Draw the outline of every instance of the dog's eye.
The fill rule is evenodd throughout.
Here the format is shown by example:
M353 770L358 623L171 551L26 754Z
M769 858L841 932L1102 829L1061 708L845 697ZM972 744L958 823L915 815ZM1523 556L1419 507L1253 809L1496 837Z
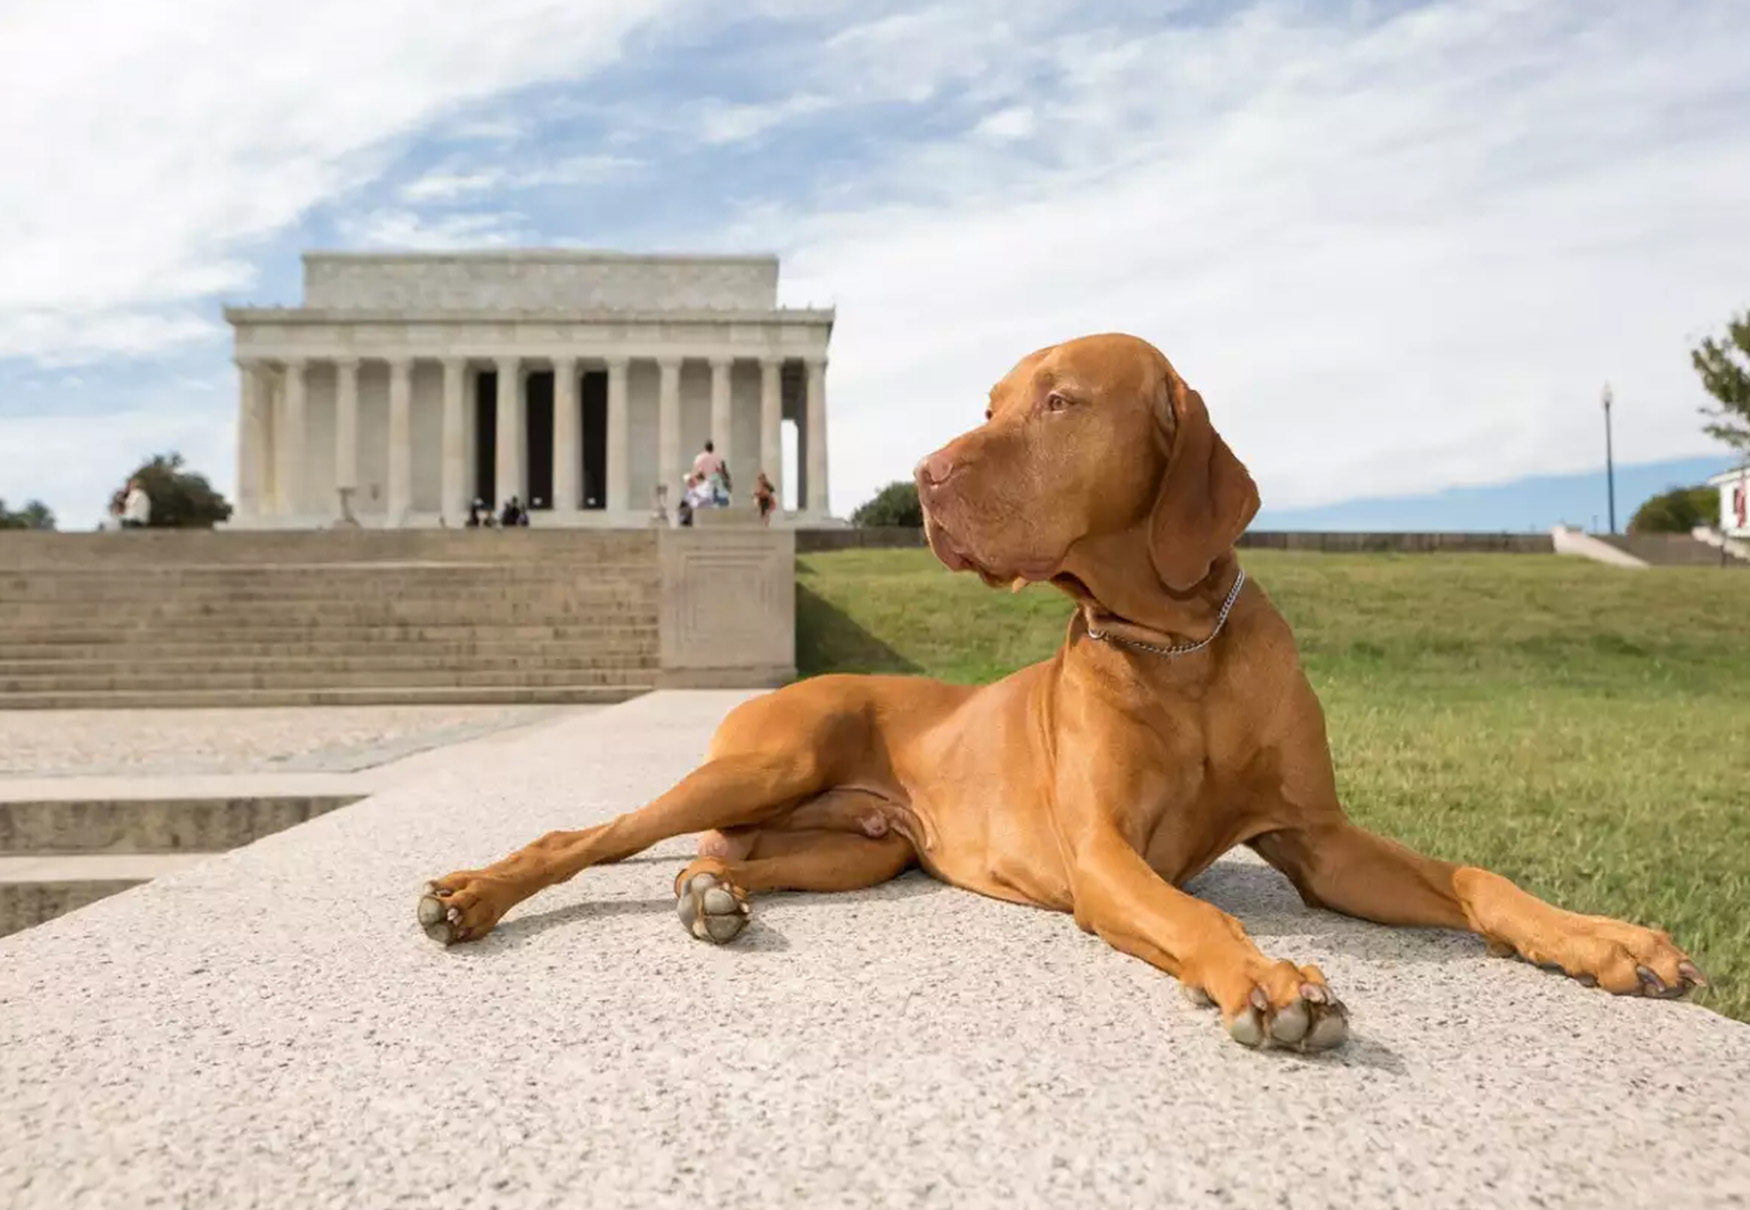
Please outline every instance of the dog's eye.
M987 423L992 419L993 413L992 409L987 407L984 412L984 419Z
M1046 398L1046 411L1051 412L1062 412L1070 406L1070 402L1060 394L1054 393Z

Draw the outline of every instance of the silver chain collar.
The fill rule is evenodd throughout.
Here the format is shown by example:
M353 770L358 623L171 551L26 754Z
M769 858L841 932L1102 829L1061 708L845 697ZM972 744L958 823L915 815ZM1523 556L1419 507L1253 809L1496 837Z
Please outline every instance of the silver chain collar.
M1244 569L1240 567L1233 585L1219 612L1212 631L1205 639L1196 642L1162 646L1113 635L1108 631L1094 629L1091 625L1088 630L1089 637L1096 640L1128 647L1167 657L1176 657L1196 652L1209 646L1221 632L1247 578Z

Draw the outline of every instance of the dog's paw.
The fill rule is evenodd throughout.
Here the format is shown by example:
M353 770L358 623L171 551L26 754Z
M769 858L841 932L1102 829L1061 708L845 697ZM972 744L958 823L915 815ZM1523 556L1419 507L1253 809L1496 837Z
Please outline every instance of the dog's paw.
M1588 986L1597 986L1618 995L1640 995L1661 998L1680 998L1709 982L1686 952L1677 947L1667 932L1605 917L1563 913L1563 926L1556 937L1532 940L1521 949L1500 938L1487 937L1488 949L1498 956L1520 957L1543 968L1563 973Z
M1347 1009L1331 990L1317 966L1298 967L1286 961L1266 964L1239 981L1231 981L1222 989L1233 1002L1219 1004L1231 1038L1249 1048L1284 1049L1302 1053L1319 1052L1341 1046L1348 1036ZM1206 1006L1217 1002L1205 988L1189 982L1181 983L1185 995L1192 1003Z
M446 945L479 939L491 931L501 914L489 893L489 888L484 880L471 874L453 874L424 884L416 908L417 919L427 936Z
M740 934L750 918L751 908L744 893L721 874L705 869L690 873L677 880L677 914L683 926L696 938L716 944L725 944Z

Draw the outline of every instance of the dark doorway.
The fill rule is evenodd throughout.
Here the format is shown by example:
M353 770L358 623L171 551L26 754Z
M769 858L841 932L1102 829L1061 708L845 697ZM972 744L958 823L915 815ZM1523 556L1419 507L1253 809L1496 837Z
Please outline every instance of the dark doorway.
M528 496L524 503L532 509L552 509L553 503L554 372L537 370L527 377L526 438Z
M496 405L497 375L495 371L483 370L477 374L474 406L475 430L473 479L474 485L473 497L483 500L487 509L495 511L500 503L496 498Z
M582 417L582 466L583 508L588 509L604 509L606 505L606 458L607 396L608 376L606 371L589 371L583 377L581 391Z

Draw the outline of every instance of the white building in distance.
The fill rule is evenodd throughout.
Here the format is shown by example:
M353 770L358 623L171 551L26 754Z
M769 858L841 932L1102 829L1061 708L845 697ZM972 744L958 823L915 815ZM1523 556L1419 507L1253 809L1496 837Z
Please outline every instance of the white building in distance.
M514 495L546 526L643 526L660 505L673 512L693 457L709 438L728 463L737 504L747 504L758 471L771 477L796 524L829 523L825 376L833 310L779 308L777 257L640 255L558 250L405 254L312 252L304 256L304 300L297 307L227 307L240 374L236 527L266 529L332 526L347 512L363 526L460 526L476 498L495 508ZM798 483L793 494L782 481L783 422L796 425Z
M1714 476L1707 480L1707 485L1717 488L1720 494L1720 506L1721 532L1732 538L1750 538L1750 463Z

